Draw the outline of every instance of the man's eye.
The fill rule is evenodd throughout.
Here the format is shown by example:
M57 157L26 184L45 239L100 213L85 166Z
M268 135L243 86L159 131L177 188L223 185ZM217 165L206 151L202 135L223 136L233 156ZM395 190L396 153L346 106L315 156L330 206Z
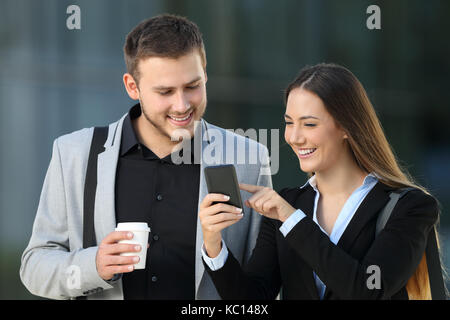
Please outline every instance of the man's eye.
M285 121L285 125L290 125L294 123L292 122Z
M199 86L199 84L195 85L186 87L188 89L192 89L190 90L198 88Z
M311 127L315 127L316 125L317 124L309 123L305 123L305 126Z
M169 95L171 92L170 90L166 91L160 91L159 94L163 96Z

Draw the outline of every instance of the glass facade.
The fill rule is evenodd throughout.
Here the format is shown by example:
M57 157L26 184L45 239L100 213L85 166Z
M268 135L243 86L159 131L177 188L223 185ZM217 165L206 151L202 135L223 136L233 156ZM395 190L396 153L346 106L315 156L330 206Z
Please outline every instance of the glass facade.
M283 116L284 112L283 90L303 66L324 62L334 62L348 67L360 80L366 89L398 158L414 177L437 197L442 205L441 228L445 262L449 265L450 227L450 167L450 94L448 77L450 69L449 15L450 1L425 1L416 0L376 1L357 0L339 1L330 0L278 1L250 0L182 0L178 1L62 0L1 0L0 5L0 220L0 299L33 299L19 280L20 257L29 240L44 177L50 160L52 143L59 136L86 127L108 124L120 118L134 102L127 97L121 78L125 70L122 47L127 33L139 22L154 15L167 12L182 15L197 23L203 34L207 53L208 93L208 107L204 119L225 128L280 129L280 169L273 179L275 189L304 184L306 177L299 169L297 159L284 140ZM369 15L365 10L374 3L381 9L381 30L369 30L366 25ZM73 4L80 6L81 30L68 30L66 9Z

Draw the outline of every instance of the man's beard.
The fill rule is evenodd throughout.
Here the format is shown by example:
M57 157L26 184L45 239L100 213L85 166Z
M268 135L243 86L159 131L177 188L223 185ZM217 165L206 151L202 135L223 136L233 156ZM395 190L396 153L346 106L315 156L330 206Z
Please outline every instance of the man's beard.
M178 138L172 137L169 133L165 131L163 127L151 119L151 117L145 112L145 108L142 101L140 100L141 113L150 124L162 135L168 138L169 140L174 141L178 141ZM197 107L192 107L192 111L193 113L192 117L194 117L196 111L199 110ZM205 107L199 119L201 119L206 109L206 107ZM190 132L190 138L192 138L194 132ZM194 120L194 124L196 120ZM194 129L195 131L195 126Z
M149 115L145 112L145 109L141 100L140 101L141 113L150 124L161 134L165 136L170 139L171 139L171 136L159 125L151 119Z

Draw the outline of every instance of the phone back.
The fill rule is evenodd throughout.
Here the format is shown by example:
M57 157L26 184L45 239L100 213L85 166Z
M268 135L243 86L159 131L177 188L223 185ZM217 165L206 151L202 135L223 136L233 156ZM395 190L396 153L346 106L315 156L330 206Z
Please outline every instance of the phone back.
M239 208L243 208L240 193L235 167L232 165L222 165L218 166L212 166L204 168L205 178L209 193L219 193L224 194L230 196L230 200L226 203L228 203Z

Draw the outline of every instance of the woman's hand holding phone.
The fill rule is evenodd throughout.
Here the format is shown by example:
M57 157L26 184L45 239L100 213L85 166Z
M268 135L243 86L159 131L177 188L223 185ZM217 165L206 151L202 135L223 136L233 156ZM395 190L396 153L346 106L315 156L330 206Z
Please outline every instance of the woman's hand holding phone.
M269 218L279 220L283 222L293 213L297 210L294 208L275 191L271 188L253 185L245 184L239 184L240 189L249 192L253 194L249 199L245 201L245 205L253 209L259 213Z
M222 243L221 230L222 230L240 220L243 216L242 209L225 203L229 200L229 197L225 195L216 193L208 193L200 204L199 218L202 227L205 250L209 257L214 258L218 256L221 250L221 241Z

